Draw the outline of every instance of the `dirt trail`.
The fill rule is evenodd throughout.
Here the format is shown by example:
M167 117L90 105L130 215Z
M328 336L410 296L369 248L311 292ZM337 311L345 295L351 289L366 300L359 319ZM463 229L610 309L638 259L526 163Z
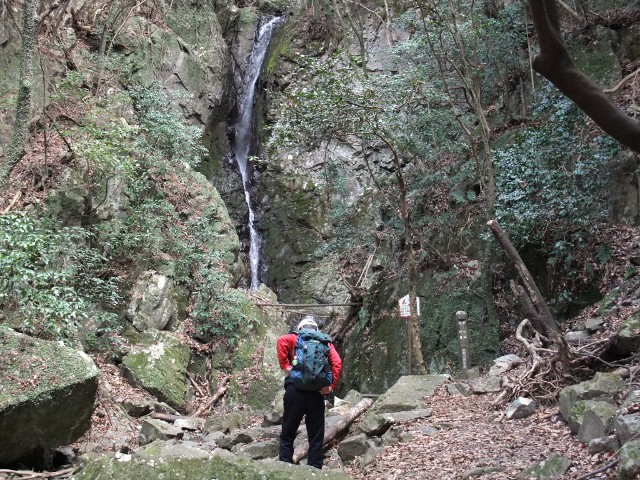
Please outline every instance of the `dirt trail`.
M353 465L348 467L348 474L357 479L383 479L387 480L414 479L454 480L465 478L464 474L472 469L485 468L485 475L477 475L468 478L512 480L525 468L546 458L555 453L563 455L572 461L573 465L562 479L576 479L612 461L616 457L608 453L591 456L586 446L579 443L559 414L557 407L540 409L532 416L526 419L506 420L503 415L504 408L494 409L491 404L496 395L488 395L464 397L448 395L442 387L435 396L428 400L429 407L433 409L433 416L413 423L405 428L415 436L411 442L396 445L385 448L370 465L361 470ZM590 477L616 479L616 467ZM439 428L437 432L430 435L424 429L429 426Z

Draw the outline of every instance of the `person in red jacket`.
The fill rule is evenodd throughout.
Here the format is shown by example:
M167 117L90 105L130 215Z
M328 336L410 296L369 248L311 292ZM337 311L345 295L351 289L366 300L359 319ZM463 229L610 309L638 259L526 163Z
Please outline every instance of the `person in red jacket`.
M305 329L319 330L313 316L305 316L298 324L296 331L280 337L277 341L277 354L280 366L287 374L285 381L284 410L279 450L279 460L293 464L294 441L301 422L304 416L309 443L308 464L321 470L323 463L323 446L325 419L325 409L324 396L332 393L338 382L342 364L341 359L334 346L329 344L328 360L332 374L332 384L317 391L298 390L288 376L292 368L291 362L294 357L298 331Z

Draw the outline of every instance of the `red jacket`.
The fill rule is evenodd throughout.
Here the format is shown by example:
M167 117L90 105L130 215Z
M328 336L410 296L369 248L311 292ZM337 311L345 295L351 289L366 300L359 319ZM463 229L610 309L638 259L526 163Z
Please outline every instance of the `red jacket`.
M295 332L279 337L277 341L277 353L278 359L281 369L289 371L291 367L290 362L294 355L297 338L297 334ZM328 361L330 365L333 378L331 389L334 390L338 382L342 364L341 359L338 353L332 343L329 343L329 348Z

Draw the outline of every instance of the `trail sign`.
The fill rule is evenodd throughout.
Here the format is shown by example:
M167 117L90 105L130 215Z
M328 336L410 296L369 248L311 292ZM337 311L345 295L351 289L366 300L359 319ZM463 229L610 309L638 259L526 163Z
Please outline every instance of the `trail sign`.
M409 295L406 295L399 300L399 317L405 319L410 317L410 306ZM416 312L419 317L420 315L420 298L416 296Z

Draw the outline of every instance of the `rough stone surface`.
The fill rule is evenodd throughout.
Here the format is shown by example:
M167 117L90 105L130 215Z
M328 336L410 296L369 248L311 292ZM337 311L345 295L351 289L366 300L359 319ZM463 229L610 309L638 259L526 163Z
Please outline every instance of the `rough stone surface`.
M635 438L640 438L640 414L636 413L637 414L623 415L616 417L615 422L615 432L622 444L624 444Z
M588 331L584 330L579 330L577 331L570 331L565 334L565 339L568 343L573 344L578 344L588 339L592 335Z
M364 434L359 434L348 438L339 443L337 450L342 461L347 462L364 455L372 446L368 443L368 437Z
M64 346L57 342L43 341L0 327L0 446L0 464L9 464L20 461L26 465L41 466L47 462L53 449L62 445L67 445L76 440L88 429L97 391L99 371L91 359L83 353ZM29 357L29 362L19 361Z
M144 420L141 426L141 429L138 438L139 445L145 445L157 440L166 440L178 437L183 433L182 429L161 420L149 418Z
M253 443L234 449L235 453L246 456L254 460L273 458L278 456L279 450L279 441L272 439Z
M118 459L112 456L86 456L83 460L82 469L71 478L77 480L111 480L115 479L146 480L158 478L165 480L182 480L189 478L256 480L315 480L319 479L342 480L350 478L339 472L320 470L305 466L288 464L271 460L254 461L244 458L236 457L232 454L215 451L209 458L188 458L154 455L141 455Z
M408 411L388 413L382 413L381 416L388 422L392 424L402 423L425 418L429 417L432 413L432 409L418 409Z
M617 450L621 446L618 439L615 435L611 435L606 437L596 438L590 441L588 447L589 453L593 455L597 453L606 452L612 452Z
M228 433L246 426L251 423L251 414L247 411L235 411L231 413L208 417L202 430L206 433L219 432Z
M412 376L403 376L385 393L376 399L369 412L374 413L389 413L420 409L425 405L423 398L433 394L436 388L446 381L450 377L447 375L414 375Z
M563 456L554 454L544 460L526 469L518 475L519 479L529 478L546 479L560 479L567 471L571 465L571 460Z
M640 336L638 333L640 330L640 312L635 312L621 323L616 334L615 343L615 349L618 354L623 355L629 354L640 348Z
M593 439L602 437L613 431L614 420L617 413L617 407L607 402L597 401L584 401L577 404L583 403L584 411L581 424L579 428L577 437L580 442L584 443L588 443Z
M473 392L478 394L484 393L497 392L501 390L500 378L495 376L488 376L475 379L470 382L470 387Z
M122 363L125 376L132 384L148 391L161 400L166 402L172 407L183 411L186 405L186 373L190 355L190 348L183 344L180 339L167 332L158 332L155 343L148 347L134 350L125 356Z
M170 457L199 458L207 458L211 456L211 451L205 450L195 443L185 442L176 442L172 440L169 441L156 439L152 442L139 448L137 452L140 455L154 455Z
M523 361L520 357L514 354L508 354L494 359L493 364L489 371L489 376L499 376L523 362Z
M392 424L392 422L388 417L381 415L377 414L373 414L365 417L359 424L360 429L365 433L370 436L378 436L384 434Z
M136 282L128 308L126 312L126 316L138 331L155 330L163 330L170 322L175 321L177 310L176 300L172 297L173 291L172 281L167 277L152 271L148 271L140 274Z
M518 419L527 417L534 413L537 408L537 403L532 399L521 397L513 401L507 408L505 415L507 419Z
M618 468L618 480L630 480L637 479L640 474L640 440L634 440L623 445L619 452L620 462Z
M596 332L601 330L604 329L604 321L602 317L593 317L595 318L590 318L586 320L585 324L585 328L588 332L592 333L596 333Z
M564 388L560 391L558 400L560 413L567 422L575 405L579 400L601 400L614 404L614 398L625 386L625 382L616 373L607 373L597 372L593 379L574 385L569 386Z

